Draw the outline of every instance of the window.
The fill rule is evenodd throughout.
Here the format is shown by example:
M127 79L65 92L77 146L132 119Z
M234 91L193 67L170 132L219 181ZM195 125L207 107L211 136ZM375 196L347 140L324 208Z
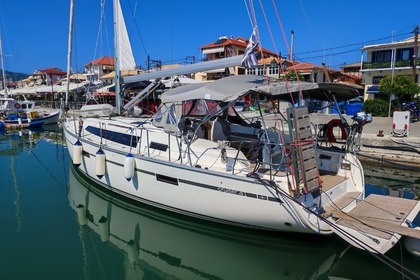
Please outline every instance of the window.
M396 61L410 60L412 58L413 54L413 48L406 48L402 49L397 49L396 52Z
M277 64L275 65L270 65L269 70L269 75L279 75L279 65Z
M372 79L372 84L380 84L380 82L383 77L384 76L374 76Z
M385 50L383 51L377 51L372 53L372 62L391 62L392 52L391 50Z

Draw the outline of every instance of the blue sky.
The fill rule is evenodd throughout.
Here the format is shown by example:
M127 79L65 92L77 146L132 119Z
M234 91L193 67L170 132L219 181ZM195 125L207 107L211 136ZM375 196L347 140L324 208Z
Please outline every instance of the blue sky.
M329 67L339 68L340 64L358 62L361 58L360 48L364 45L383 43L410 37L415 25L420 23L420 17L416 12L419 0L408 0L392 4L377 0L358 0L339 2L328 0L253 0L262 46L276 52L287 53L286 42L290 47L291 31L294 31L294 53L297 61L307 61L319 64L325 62ZM215 41L221 36L228 36L249 38L252 29L245 3L249 5L249 0L216 0L208 1L186 0L173 1L167 0L120 0L125 15L126 23L137 65L144 67L148 55L155 60L161 60L164 64L188 61L187 57L193 57L200 59L200 47ZM1 31L6 70L15 72L32 73L37 69L57 67L65 71L67 67L67 48L69 17L69 0L19 0L0 0L1 14ZM84 64L98 57L113 55L112 28L112 0L106 0L106 12L103 31L99 33L100 11L100 0L76 0L74 23L75 27L73 46L72 68L82 70ZM262 3L272 35L271 37L260 4ZM274 1L281 21L281 28L274 9Z

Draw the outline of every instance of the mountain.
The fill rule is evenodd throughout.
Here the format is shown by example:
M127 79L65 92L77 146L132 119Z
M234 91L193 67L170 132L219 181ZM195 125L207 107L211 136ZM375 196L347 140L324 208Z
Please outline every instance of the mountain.
M5 71L6 77L8 77L14 81L19 81L23 79L27 78L32 74L21 73L17 72ZM2 76L1 72L0 74L0 78Z

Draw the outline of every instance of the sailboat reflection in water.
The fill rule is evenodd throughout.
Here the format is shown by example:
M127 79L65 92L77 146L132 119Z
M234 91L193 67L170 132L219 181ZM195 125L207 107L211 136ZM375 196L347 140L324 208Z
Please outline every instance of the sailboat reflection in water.
M123 254L122 263L112 263L113 270L121 264L127 279L140 279L146 276L173 277L181 279L254 279L261 277L268 279L277 279L282 275L294 279L313 279L327 272L340 254L338 245L333 242L307 242L302 235L288 235L283 238L281 234L256 232L180 217L172 212L170 216L164 211L140 204L99 187L79 171L71 168L69 178L69 204L75 211L82 230L85 231L87 227L95 232L103 242L108 242L117 247L116 254ZM86 252L87 263L94 263L88 258L97 259L97 246ZM92 268L87 267L88 273L93 275ZM314 238L333 238L331 237L319 236ZM110 255L102 258L109 259ZM106 270L108 266L101 266ZM90 247L85 244L85 249Z

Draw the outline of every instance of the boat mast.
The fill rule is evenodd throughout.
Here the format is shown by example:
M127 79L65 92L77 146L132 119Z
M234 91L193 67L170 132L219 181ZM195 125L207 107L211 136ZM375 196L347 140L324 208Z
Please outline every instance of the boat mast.
M70 14L69 25L68 40L68 44L67 63L67 84L65 100L65 104L67 107L68 102L69 88L71 67L72 47L73 24L74 6L74 0L70 0Z
M5 66L4 65L4 57L2 47L1 32L0 34L0 55L2 70L2 79L4 92L5 98L8 98L8 94L6 84Z
M115 90L116 110L116 114L119 115L121 111L121 106L120 85L120 64L118 55L119 53L119 33L118 35L119 30L118 26L119 22L120 19L118 17L120 6L119 0L113 0L113 5L114 27L114 50L115 56L114 61L115 75L114 80L115 78Z

